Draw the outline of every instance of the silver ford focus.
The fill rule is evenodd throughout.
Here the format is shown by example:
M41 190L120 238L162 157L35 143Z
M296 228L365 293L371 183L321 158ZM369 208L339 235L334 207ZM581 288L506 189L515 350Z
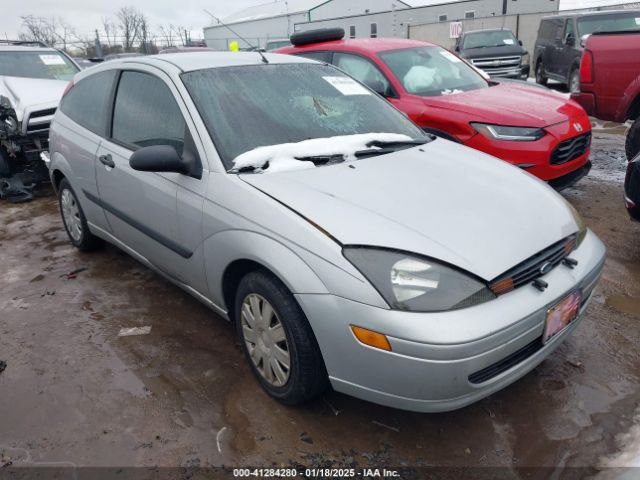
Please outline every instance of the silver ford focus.
M270 54L208 52L117 60L80 73L68 87L51 127L50 174L59 197L63 222L71 242L81 250L91 250L107 240L175 283L237 326L242 348L259 383L272 396L289 405L309 400L329 388L392 407L425 412L451 410L465 406L510 384L540 363L578 326L601 272L606 248L568 203L545 184L513 166L463 146L425 134L385 100L333 67L301 58Z

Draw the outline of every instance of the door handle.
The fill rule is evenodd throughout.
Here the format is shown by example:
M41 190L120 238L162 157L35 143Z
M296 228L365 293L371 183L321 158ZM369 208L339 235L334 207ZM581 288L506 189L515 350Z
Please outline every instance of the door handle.
M115 163L112 158L111 154L105 154L107 155L102 155L98 157L99 161L104 165L111 168L115 168Z

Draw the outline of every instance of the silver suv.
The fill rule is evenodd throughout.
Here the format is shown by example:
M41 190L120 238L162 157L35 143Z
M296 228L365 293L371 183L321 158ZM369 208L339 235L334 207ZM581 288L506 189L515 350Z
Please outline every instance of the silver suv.
M504 387L535 367L579 324L601 272L606 249L565 200L540 181L510 165L464 146L426 135L384 99L334 67L298 57L257 53L209 52L116 60L80 73L62 101L51 130L51 177L59 196L62 217L71 242L81 250L90 250L106 239L167 278L237 325L241 346L258 381L270 395L290 405L308 400L328 387L381 404L418 411L439 411L459 408Z

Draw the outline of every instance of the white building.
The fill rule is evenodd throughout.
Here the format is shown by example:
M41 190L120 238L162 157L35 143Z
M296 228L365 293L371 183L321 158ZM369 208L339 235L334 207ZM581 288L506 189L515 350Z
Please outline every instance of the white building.
M384 11L394 11L409 8L408 4L400 0L279 0L272 2L266 3L244 9L222 20L223 24L215 24L204 28L204 37L208 47L222 49L227 49L231 41L238 41L240 47L260 46L264 47L269 40L287 39L294 31L294 25L301 23L357 15L364 15ZM248 42L243 42L239 37L243 37Z

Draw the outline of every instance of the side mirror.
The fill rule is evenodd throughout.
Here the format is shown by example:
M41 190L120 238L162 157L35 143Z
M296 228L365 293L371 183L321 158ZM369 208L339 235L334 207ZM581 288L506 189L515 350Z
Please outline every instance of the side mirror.
M581 45L582 47L586 47L586 44L588 39L590 35L588 34L581 36Z
M183 160L174 147L167 145L156 145L145 147L138 150L133 153L130 158L129 163L132 169L139 171L154 172L171 172L187 174L189 169L187 164Z
M518 40L518 44L521 46L523 46L523 41L522 40Z
M372 80L364 83L371 89L380 95L384 97L388 97L388 93L383 82L379 80Z

